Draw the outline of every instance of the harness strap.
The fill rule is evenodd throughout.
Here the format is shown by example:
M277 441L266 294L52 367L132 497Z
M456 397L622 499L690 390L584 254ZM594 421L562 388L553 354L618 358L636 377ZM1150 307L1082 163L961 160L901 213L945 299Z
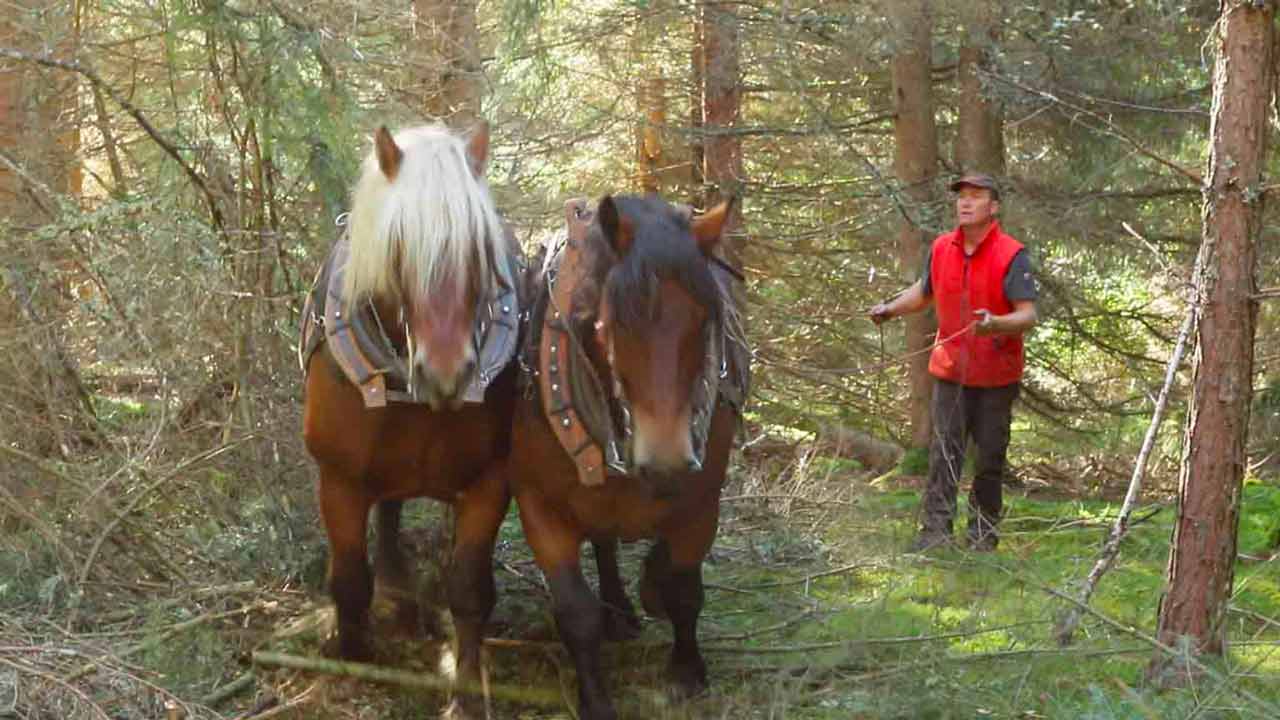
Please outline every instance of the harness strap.
M572 199L565 203L567 238L554 279L544 278L550 282L549 305L545 312L539 348L538 365L543 370L538 377L543 408L560 444L574 461L581 484L589 486L599 486L605 482L605 466L603 449L593 439L578 410L574 407L570 381L575 356L569 318L573 291L586 272L583 255L589 221L586 199Z
M394 319L379 317L372 303L350 309L342 299L342 279L350 253L350 237L344 231L332 248L329 257L318 273L304 306L298 356L304 374L311 355L322 345L327 345L330 355L348 380L359 389L367 409L384 407L389 403L421 404L426 401L413 391L409 355L402 356L387 335L384 324ZM471 341L476 347L477 367L463 392L464 403L481 403L489 385L513 358L519 340L521 307L528 299L520 297L521 260L510 228L504 225L509 252L498 258L495 267L497 279L490 296L479 300Z

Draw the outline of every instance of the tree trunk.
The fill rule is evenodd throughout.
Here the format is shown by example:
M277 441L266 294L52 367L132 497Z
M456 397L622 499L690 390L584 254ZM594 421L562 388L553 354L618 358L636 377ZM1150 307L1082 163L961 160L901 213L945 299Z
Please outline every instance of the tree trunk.
M958 71L960 96L958 102L958 126L955 149L956 164L963 172L980 172L998 176L1003 174L1005 167L1003 139L1003 113L1001 104L984 84L980 72L989 68L992 44L996 41L1000 22L995 5L989 0L979 0L962 8L964 28L963 38L959 53Z
M741 104L739 21L733 4L726 2L702 2L699 7L702 29L703 70L704 178L708 186L707 207L729 197L742 198L744 183L743 159L740 139L731 133L736 127ZM729 260L735 267L742 268L745 237L742 231L742 205L739 201L727 222L725 232L725 249Z
M703 193L705 156L704 151L704 101L705 71L704 44L701 11L693 13L690 28L692 39L690 58L689 107L689 125L690 133L688 185L690 204L701 204Z
M0 436L39 454L64 453L80 441L99 441L92 401L81 380L78 365L63 341L67 302L82 272L79 259L59 236L58 242L30 242L30 237L41 225L59 220L59 199L76 200L80 191L77 76L57 70L25 64L7 66L0 76L0 217L10 219L8 234L0 238L0 257L4 257L4 267L0 269L0 385L14 389L0 405ZM9 5L0 19L0 46L37 54L74 57L77 51L79 6L47 0L26 0Z
M929 0L894 0L888 4L894 28L896 48L891 67L895 107L895 173L902 188L907 214L903 219L899 235L899 262L904 281L914 281L919 273L926 245L931 239L932 209L936 201L934 187L939 155L931 83L931 18ZM914 353L908 369L909 387L910 444L912 448L928 448L931 435L930 402L932 379L928 373L928 353L922 351L932 344L936 331L936 321L931 311L908 316L905 323L907 352Z
M828 452L837 457L845 457L854 459L870 470L878 473L890 470L899 462L903 454L902 448L892 443L886 442L858 429L834 423L824 423L819 434L819 441L824 452Z
M640 79L637 101L639 113L643 118L637 124L636 142L638 183L641 191L657 193L663 191L661 179L666 163L664 157L663 129L666 125L665 78L659 76Z
M482 78L475 0L414 0L415 18L415 36L420 60L415 69L416 75L410 84L420 89L423 109L427 115L458 129L469 129L479 119Z
M1254 270L1263 209L1262 172L1268 131L1267 120L1273 78L1274 4L1224 0L1217 30L1217 54L1210 135L1211 148L1204 190L1198 341L1193 367L1193 393L1189 407L1180 481L1179 508L1168 567L1168 588L1159 609L1158 638L1168 646L1186 646L1188 652L1221 655L1225 647L1227 603L1232 591L1242 479L1246 464L1246 445L1251 395L1256 311ZM1186 682L1191 668L1171 657L1158 654L1147 671L1159 685Z
M661 2L652 2L647 11L638 13L630 43L631 66L637 70L634 91L636 107L635 135L636 185L642 193L659 193L664 191L665 177L668 173L664 137L667 120L666 80L662 64L654 54L654 49L664 33L665 13Z

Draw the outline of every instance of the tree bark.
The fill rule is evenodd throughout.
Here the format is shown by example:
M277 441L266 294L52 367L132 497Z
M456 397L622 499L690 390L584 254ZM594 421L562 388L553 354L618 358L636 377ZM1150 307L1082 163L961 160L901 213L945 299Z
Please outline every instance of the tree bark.
M888 3L896 44L891 70L895 109L895 173L900 184L908 214L902 221L898 242L900 270L907 282L915 281L920 269L926 244L931 240L930 220L936 200L934 186L939 156L931 81L931 8L928 0L897 0ZM936 331L936 320L931 311L908 316L905 323L907 352L914 354L908 368L909 386L910 447L928 448L932 431L929 408L933 382L928 373L928 353L921 352L933 342Z
M958 67L960 96L958 103L958 126L955 149L956 164L963 172L980 172L998 176L1004 174L1005 166L1003 135L1003 108L984 83L980 74L989 68L993 45L997 39L1000 22L997 8L991 0L978 0L962 8L964 28Z
M467 130L479 119L482 76L475 0L414 0L415 18L415 35L421 56L412 84L420 89L424 111L428 116L438 119L457 129Z
M42 454L65 453L80 440L100 441L91 399L80 378L78 364L63 342L65 304L82 272L79 260L63 241L32 243L29 237L37 227L60 218L59 199L75 200L80 191L77 76L51 68L25 63L6 63L0 74L0 216L12 221L6 236L0 238L0 256L6 258L0 272L0 370L0 384L14 389L0 406L0 436ZM12 4L0 18L0 47L74 57L79 39L79 5L71 6L51 0L25 0Z
M708 185L707 206L729 197L741 198L745 186L741 143L737 136L729 133L737 124L741 106L739 22L732 2L701 2L699 8L703 32L702 39L703 58L704 178ZM741 232L742 224L741 203L737 203L726 227L725 236L729 241L727 249L731 261L740 269L745 240Z
M830 452L836 456L852 458L874 472L883 472L890 469L899 462L903 453L902 448L894 444L884 441L857 429L834 423L822 424L819 436L824 451Z
M662 192L661 176L666 165L662 132L666 124L666 110L665 97L666 85L665 78L659 76L646 78L639 81L638 98L639 113L643 118L637 125L637 172L641 192Z
M705 70L704 43L701 12L694 12L691 20L690 29L692 37L690 60L689 109L689 120L690 136L689 154L690 168L688 176L689 188L689 202L695 205L701 203L703 195L705 153L704 152L704 100Z
M1255 285L1256 244L1260 235L1264 195L1262 175L1268 129L1267 123L1273 78L1274 4L1223 0L1216 38L1217 49L1207 178L1205 182L1200 277L1199 335L1193 367L1193 393L1189 407L1180 481L1179 506L1168 567L1168 588L1159 610L1158 637L1166 646L1185 647L1190 653L1222 655L1226 642L1226 610L1232 589L1252 385L1253 349L1256 316ZM1157 684L1177 684L1187 681L1191 666L1158 654L1147 673Z
M664 134L667 123L667 84L662 65L653 55L653 49L665 30L664 8L660 2L650 3L649 11L638 13L630 48L632 66L638 70L634 88L636 107L635 137L636 185L643 193L660 193L664 191L665 179L669 174Z

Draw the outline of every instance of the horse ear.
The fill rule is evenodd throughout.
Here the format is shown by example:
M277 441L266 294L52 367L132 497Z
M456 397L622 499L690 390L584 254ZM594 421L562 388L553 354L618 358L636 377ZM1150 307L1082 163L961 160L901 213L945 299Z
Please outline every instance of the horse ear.
M481 120L471 132L467 144L467 152L473 173L477 177L483 176L486 168L489 154L490 136L490 129L487 121Z
M385 126L380 126L375 135L375 151L381 171L390 182L395 180L403 158L403 152L398 146Z
M619 256L625 256L630 248L634 237L631 223L619 212L614 198L610 195L606 195L598 203L596 213L597 218L606 239Z
M737 201L736 195L729 198L692 221L692 232L699 248L705 253L710 253L721 238L727 222Z

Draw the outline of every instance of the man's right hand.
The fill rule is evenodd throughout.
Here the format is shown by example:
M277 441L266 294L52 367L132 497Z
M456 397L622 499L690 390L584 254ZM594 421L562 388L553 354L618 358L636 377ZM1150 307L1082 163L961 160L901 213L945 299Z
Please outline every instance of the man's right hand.
M888 303L879 303L871 308L868 314L873 323L878 325L893 317L890 311Z

